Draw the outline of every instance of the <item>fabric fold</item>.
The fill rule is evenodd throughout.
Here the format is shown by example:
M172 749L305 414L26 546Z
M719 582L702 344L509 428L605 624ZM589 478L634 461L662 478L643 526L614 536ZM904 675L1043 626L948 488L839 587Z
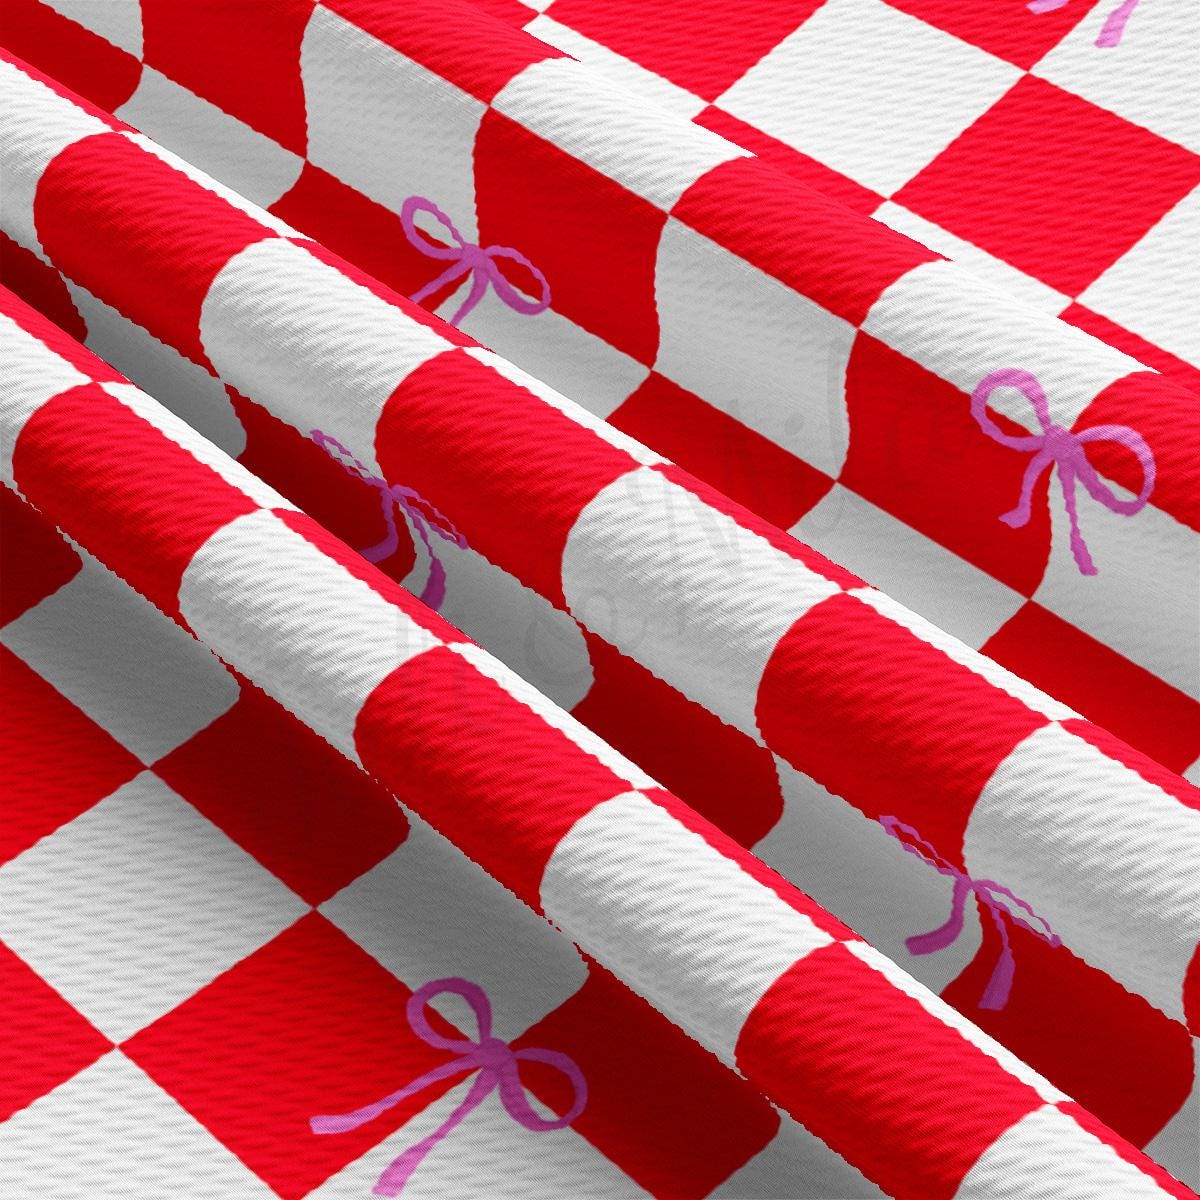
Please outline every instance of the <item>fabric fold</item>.
M507 670L146 396L9 295L3 298L6 348L4 431L15 486L49 519L409 804L497 878L686 1030L895 1196L954 1195L975 1164L1008 1135L1021 1143L1021 1195L1059 1195L1053 1172L1065 1154L1087 1164L1097 1189L1183 1196L1187 1193L1115 1135L1082 1125L1064 1097L818 907L538 696ZM979 1099L967 1119L949 1097L965 1087ZM929 1089L928 1103L900 1115L913 1089ZM863 1037L880 1039L875 1053L862 1054ZM840 1103L830 1106L819 1093L836 1087ZM853 1003L861 1019L846 1022L846 1003Z
M946 965L904 943L945 920L955 887L886 832L889 818L911 826L957 873L998 884L1045 923L1058 944L1021 929L1013 935L1014 1006L992 1026L1046 1074L1085 1089L1120 1122L1146 1120L1122 1108L1119 1083L1073 1074L1071 1049L1036 1037L1049 980L1066 1002L1137 1025L1169 1078L1151 1136L1183 1102L1192 1077L1186 1018L1193 1017L1200 855L1195 789L704 484L232 194L12 64L5 68L15 99L2 166L17 185L4 228L62 272L78 305L108 324L116 362L143 331L175 351L164 376L186 394L192 361L229 388L243 426L264 435L243 453L264 477L293 481L309 434L332 436L382 481L410 488L450 519L469 547L438 547L447 564L446 612L454 614L465 590L486 610L467 631L503 653L533 637L530 596L582 627L593 684L576 711L620 749L638 744L638 730L615 723L593 695L607 657L605 688L632 708L664 686L676 711L697 711L771 775L730 796L664 778L693 807L731 831L759 804L758 851L812 894L851 915L853 926L931 982ZM910 914L946 904L937 920L905 929L893 909L848 900L803 850L809 831L821 829L844 869L865 848ZM322 729L344 753L363 754L358 737L399 738L390 723L406 698L383 690L353 728ZM965 1014L986 1021L987 977L952 993ZM1011 950L985 929L979 961L990 974ZM385 656L359 670L361 689L401 666ZM236 542L222 568L233 573L255 556ZM1124 869L1098 875L1093 864L1119 858ZM270 655L274 641L258 639L245 652ZM775 762L790 791L782 815ZM527 901L533 882L504 878ZM603 927L637 919L630 913L605 915ZM378 511L378 499L360 495L356 509ZM451 659L447 688L465 668ZM457 829L465 849L481 834Z

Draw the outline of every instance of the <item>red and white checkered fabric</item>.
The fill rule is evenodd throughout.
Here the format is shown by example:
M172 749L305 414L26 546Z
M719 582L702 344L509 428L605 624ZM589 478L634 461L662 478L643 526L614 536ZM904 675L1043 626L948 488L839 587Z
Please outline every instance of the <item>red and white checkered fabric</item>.
M431 258L380 233L372 206L325 182L311 195L311 208L274 207L385 278L383 284L248 202L262 200L262 166L296 131L288 104L272 115L271 141L238 141L225 111L212 110L212 153L241 148L242 175L235 165L206 161L240 192L217 183L19 63L0 64L9 95L0 129L6 279L62 325L175 410L176 420L15 301L7 303L15 367L6 380L5 477L76 543L186 626L244 677L225 684L259 699L240 737L254 745L275 722L302 732L308 725L403 798L471 858L800 1122L775 1135L778 1118L763 1106L768 1132L734 1144L706 1136L694 1178L681 1174L679 1139L646 1165L625 1142L656 1141L636 1120L607 1118L608 1143L582 1118L558 1136L592 1143L542 1164L544 1135L530 1140L496 1108L493 1137L530 1144L529 1175L506 1179L514 1194L1138 1195L1143 1180L1105 1178L1111 1159L1066 1130L1082 1126L1114 1142L1087 1110L1185 1176L1194 1150L1196 1038L1200 1023L1200 808L1194 788L1072 711L781 532L790 456L770 460L769 478L746 420L759 420L773 407L726 414L724 461L701 458L705 483L664 460L693 416L687 392L641 356L647 426L617 421L643 444L595 417L619 335L590 332L593 356L575 353L584 343L553 336L530 358L542 318L517 316L490 296L465 321L536 373L527 374L391 292L387 281L412 291L429 277ZM291 1115L286 1137L308 1139L302 1151L256 1124L271 1069L255 1032L263 1086L238 1081L228 1061L214 1069L218 1094L188 1094L182 1068L170 1084L124 1049L126 1039L171 1014L152 996L198 990L280 932L289 921L224 950L202 922L193 940L215 944L194 988L186 967L165 983L160 961L126 967L139 982L111 994L97 983L94 955L59 992L278 1195L307 1195L354 1158L329 1195L362 1194L384 1159L437 1125L418 1123L374 1157L355 1158L406 1116L426 1112L424 1099L397 1114L390 1128L348 1139L314 1139ZM522 72L550 63L578 69L527 39L509 40L464 8L457 54L447 42L442 4L397 15L389 5L264 5L264 30L225 30L253 63L274 38L292 39L287 16L306 9L303 45L323 21L355 19L326 46L330 86L357 86L347 64L401 59L486 94L476 131L500 114L507 86ZM330 537L322 526L359 545L378 541L383 523L377 496L304 436L318 429L337 437L367 470L416 488L464 534L431 556L409 525L380 566L415 589L444 570L447 596L440 606L518 674L508 671ZM960 295L903 266L894 282L911 288L891 310L871 302L878 352L857 386L863 412L876 411L879 448L859 466L896 496L914 493L914 479L887 480L885 444L904 440L895 417L881 409L891 380L915 362L890 343L910 337L922 311L928 333ZM1155 503L1123 524L1132 528L1196 499L1185 437L1164 442L1146 425L1156 411L1165 438L1180 394L1143 371L1116 404L1061 408L1062 393L1050 395L1056 417L1077 426L1128 419L1150 440L1160 467ZM1110 724L1128 733L1128 693L1090 663L1104 646L1031 602L1041 630L1010 638L1022 675L1058 671L1070 701L1103 699ZM187 718L131 712L119 686L108 701L87 697L126 733L118 738L150 774L109 778L82 806L132 788L130 823L165 784L210 820L227 826L128 740L170 746L205 737L223 708L188 730ZM688 171L722 171L704 155L727 142L688 143L680 161L649 160L640 151L664 132L652 108L641 133L625 100L595 136L619 130L629 139L620 196L605 200L630 245L637 222L619 207L634 194L661 206ZM759 350L787 341L769 306L748 298L729 310L718 261L681 250L685 302L713 283L709 334L680 352L680 370L709 342L707 367L714 379L736 361L723 317L767 313ZM963 910L963 930L939 953L913 952L907 936L942 921L963 877L998 881L1035 910L1061 946L972 902ZM1161 760L1184 767L1194 731L1194 705L1149 672L1137 684L1157 706L1132 732ZM1070 391L1105 355L1051 322L1019 316L1027 363L1040 345L1040 379ZM977 1051L961 1064L962 1036L1034 1092L1037 1110L1010 1111L1013 1121L958 1111ZM111 49L89 40L59 14L17 6L19 21L47 23L40 43L59 76L91 88ZM608 253L587 242L597 213L580 213L575 256L594 282L575 299L607 322L636 310ZM298 882L276 867L282 852L273 831L225 830L307 906L339 871L314 850ZM31 931L17 952L53 987L63 931L92 900L65 899L66 914L53 931L25 913ZM165 121L164 139L199 127L193 106L164 86L137 119ZM39 863L33 843L76 812L39 819L9 868L15 897L31 878L36 912ZM484 1151L468 1177L414 1177L431 1195L486 1194L500 1186L476 1174L509 1152ZM380 120L394 137L439 100L410 94L397 75L378 93L397 102ZM959 575L942 600L976 626L995 617L994 596ZM437 172L458 170L436 120L404 163ZM301 153L284 189L294 200L312 167L313 100L301 88ZM505 241L545 267L528 240L488 235L445 200L446 190L407 177L485 244ZM980 1007L981 995L1002 949L1015 963L1011 993L998 1009ZM869 996L880 972L890 982L875 1020L880 1042L864 1054L861 1016L847 1029L845 1007L875 1013ZM895 817L921 831L948 871L907 852L882 822ZM866 251L821 284L844 299L882 259ZM1129 599L1121 619L1179 608L1195 597L1186 578L1163 588L1158 610ZM37 685L64 699L38 729L75 719L51 664L30 660ZM580 99L571 73L535 90L519 121L537 124L542 98ZM753 1093L692 1047L704 1085L689 1085L698 1103L707 1087ZM1055 1083L1047 1083L909 980L907 970ZM766 871L745 845L868 938L875 950ZM1148 574L1179 547L1149 536L1148 558L1125 563L1127 577ZM396 847L348 851L346 887ZM835 496L839 514L867 503L839 483L815 495L813 517ZM404 37L407 55L381 42L362 53L354 39L367 27ZM812 276L785 243L763 270ZM122 41L134 26L122 23L138 6L111 6L104 35ZM1101 576L1075 581L1076 588L1110 576L1089 507L1083 515ZM709 204L712 219L738 222L738 188ZM564 183L554 230L568 226L580 194ZM561 289L544 317L582 333L588 319L559 312ZM473 961L446 969L485 978L498 1010L508 997ZM597 153L582 129L561 135L582 162ZM342 1107L373 1099L396 1080L387 1070ZM775 524L726 499L720 492L765 488L769 496L742 496ZM663 278L651 279L652 327L663 329ZM649 1013L643 1000L610 981L617 1007ZM199 1109L229 1106L240 1115L228 1131ZM804 327L810 354L825 354L829 331ZM466 142L481 215L479 140ZM460 52L482 30L495 54L471 57ZM412 1078L428 1065L415 1037L405 1057ZM630 1068L621 1064L613 1111L627 1105ZM938 387L939 354L927 345L926 391ZM198 771L222 756L219 741L194 754ZM237 113L244 71L219 100ZM47 1088L93 1060L45 1071ZM109 1108L130 1078L104 1076ZM930 441L922 453L941 461L960 448ZM869 334L850 323L847 345L852 358ZM438 973L396 971L406 990ZM1176 612L1175 657L1186 647L1186 619ZM980 313L996 319L996 295L980 291ZM301 726L248 684L247 678L301 718ZM864 426L849 402L852 453ZM916 1008L941 1022L906 1030ZM739 246L740 273L751 271L754 246ZM879 232L881 254L910 244ZM379 171L394 166L377 154L356 160ZM512 168L507 151L495 163L496 183ZM1071 563L1064 522L1053 543ZM75 551L46 552L65 571ZM1176 1187L1159 1173L1145 1195ZM892 1062L920 1059L901 1081ZM1045 338L1067 337L1061 362ZM151 923L169 935L175 909ZM293 801L276 779L278 813ZM833 444L839 427L827 419L820 435ZM851 1163L812 1143L803 1125ZM1026 671L1021 655L1054 660ZM1025 460L1005 476L1015 493ZM302 1175L271 1174L286 1159ZM817 963L838 978L807 976ZM1151 1167L1127 1146L1123 1160Z
M761 865L199 435L10 295L3 295L5 472L35 513L6 491L28 544L49 546L50 571L35 572L5 629L6 680L21 693L20 808L0 882L17 1041L10 1059L6 1167L14 1196L47 1182L63 1196L100 1176L131 1196L186 1181L212 1195L353 1194L391 1150L375 1143L402 1123L407 1139L442 1115L426 1093L357 1141L319 1143L302 1137L304 1113L357 1103L437 1061L417 1040L398 1036L388 1016L412 986L447 968L488 976L507 1038L569 1048L614 1092L610 1104L550 1144L523 1144L495 1109L473 1122L471 1148L425 1179L425 1194L698 1195L766 1153L777 1183L789 1168L821 1171L859 1193L902 1196L1061 1195L1066 1163L1097 1195L1186 1196L1164 1173L809 900ZM679 1175L668 1144L650 1152L625 1097L644 1083L634 1044L649 1033L662 1060L651 1083L659 1091L690 1090L684 1111L712 1093L735 1123ZM257 780L222 751L245 741L290 757L327 787L312 815L342 832L330 857L311 828L281 847L246 810L258 804ZM141 713L86 675L95 660L70 645L99 617L118 633L100 661L142 641L126 676L127 693L169 661L186 697L143 697ZM660 1025L645 999L837 1153L797 1137L790 1148L771 1107ZM413 939L370 921L372 892L399 880ZM517 896L630 986L626 991L518 905ZM244 681L130 595L130 585L218 654ZM386 787L455 844L404 820ZM306 726L370 775L339 765ZM552 1112L562 1099L530 1084ZM347 803L368 818L346 826ZM510 890L489 885L471 859ZM50 769L67 785L46 789Z
M1138 8L1119 48L1093 46L1106 4L1031 14L1022 0L704 0L556 0L538 13L515 1L271 0L248 18L243 0L113 0L101 6L10 0L5 37L9 47L403 293L416 293L442 266L407 240L396 218L409 195L432 197L465 239L517 248L549 280L550 308L530 317L489 296L463 322L481 342L837 561L1172 769L1200 779L1200 417L1182 380L1195 379L1200 195L1200 14L1192 0L1155 0ZM1015 531L998 520L1015 503L1029 457L986 437L969 413L968 396L993 370L1016 367L1039 377L1055 421L1078 431L1120 423L1147 440L1158 467L1148 508L1129 518L1082 497L1081 526L1100 574L1080 576L1058 483L1035 491L1032 521ZM1137 494L1143 475L1120 447L1092 444L1093 460L1122 498ZM991 401L1010 436L1038 428L1026 398L1001 390ZM448 317L460 306L449 285L425 300Z

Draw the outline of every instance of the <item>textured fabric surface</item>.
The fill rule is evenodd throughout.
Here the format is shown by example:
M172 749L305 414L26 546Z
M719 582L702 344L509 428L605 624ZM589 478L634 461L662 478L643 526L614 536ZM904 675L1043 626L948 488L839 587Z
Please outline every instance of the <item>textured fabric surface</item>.
M220 1199L248 1196L1188 1197L1200 1179L1200 427L1161 260L1188 253L1188 194L1200 183L1185 103L1194 78L1162 49L1162 81L1096 77L1075 42L1097 53L1124 52L1156 3L1133 6L1119 47L1095 48L1103 5L1006 16L1006 34L947 5L856 0L737 7L557 0L543 16L513 2L15 0L0 26L2 656L9 786L0 830L0 950L12 1063L0 1111L0 1192L151 1198L181 1184ZM1096 140L1136 201L1060 218L1087 181ZM1028 129L1059 131L1005 163Z

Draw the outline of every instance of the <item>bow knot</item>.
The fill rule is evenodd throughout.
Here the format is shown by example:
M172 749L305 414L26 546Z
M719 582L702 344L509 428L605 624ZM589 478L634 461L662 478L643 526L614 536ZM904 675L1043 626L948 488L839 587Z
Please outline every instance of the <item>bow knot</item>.
M1015 968L1005 918L1040 937L1052 947L1061 946L1061 940L1025 901L1016 896L1010 889L992 880L976 879L944 858L917 831L894 816L882 816L879 823L906 850L954 881L950 916L943 925L934 930L907 938L906 946L913 955L924 955L946 948L955 942L963 930L967 899L974 895L980 900L998 932L1002 945L1001 953L979 1002L981 1009L1001 1010L1009 999Z
M1081 574L1094 575L1098 573L1079 528L1075 485L1077 480L1095 500L1119 515L1132 516L1146 506L1155 483L1156 469L1152 452L1143 438L1134 429L1119 425L1099 425L1076 432L1051 421L1047 398L1038 380L1031 373L1015 368L1003 368L988 374L974 389L971 399L971 415L988 437L1007 447L1034 454L1024 474L1018 506L998 519L1013 528L1024 526L1031 519L1033 486L1043 471L1056 465L1070 525L1070 546ZM1133 500L1120 499L1103 481L1085 454L1086 443L1106 440L1123 446L1134 454L1142 468L1142 488ZM993 391L1002 387L1013 387L1029 400L1041 428L1041 434L1011 435L1004 432L992 418L986 405Z
M310 1126L315 1134L350 1132L436 1082L468 1070L479 1072L466 1097L434 1132L396 1158L384 1171L373 1190L375 1195L397 1197L414 1170L435 1145L496 1089L507 1113L522 1126L536 1132L556 1130L570 1125L583 1111L587 1098L587 1083L578 1065L564 1053L531 1047L514 1050L507 1042L492 1035L492 1010L485 992L477 985L462 978L446 978L428 982L412 993L406 1006L406 1019L414 1034L429 1045L455 1053L457 1058L432 1070L395 1092L348 1114L311 1117ZM574 1100L565 1116L547 1119L533 1111L519 1073L519 1061L534 1061L549 1065L563 1074L572 1085ZM455 994L466 1000L477 1022L478 1040L445 1036L432 1027L425 1012L427 1003L442 994Z
M443 273L408 298L418 303L445 285L463 276L471 276L471 286L467 297L448 323L456 326L481 300L490 286L504 303L514 310L525 315L537 315L550 305L550 291L547 279L524 255L512 248L496 245L485 247L467 241L447 215L427 198L413 195L406 199L401 209L401 222L408 241L423 254L436 260L449 260L450 264ZM505 276L497 263L502 260L514 261L529 271L539 283L540 295L536 300L523 295ZM415 223L419 213L426 213L435 218L444 231L448 244L435 241Z

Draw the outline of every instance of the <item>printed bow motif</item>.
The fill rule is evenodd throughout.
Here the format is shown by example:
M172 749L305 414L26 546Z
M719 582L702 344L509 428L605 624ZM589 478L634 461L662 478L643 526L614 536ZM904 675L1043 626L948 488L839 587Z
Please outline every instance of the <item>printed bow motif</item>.
M1123 0L1120 4L1110 12L1095 42L1097 48L1111 48L1120 44L1126 25L1140 0ZM1030 0L1027 6L1029 10L1039 15L1060 9L1071 0Z
M382 478L375 475L338 440L314 428L309 436L348 471L379 491L382 510L387 529L386 536L379 544L358 551L368 562L377 563L386 559L398 549L399 536L394 507L400 507L411 520L428 552L430 561L430 573L419 599L436 611L445 598L445 568L435 553L428 534L431 528L441 538L464 548L468 547L465 536L435 507L414 490L400 485L390 485Z
M547 279L524 255L512 248L494 245L485 248L465 240L448 216L427 198L415 195L406 198L401 211L401 222L408 241L418 250L430 258L451 261L445 271L408 298L418 303L448 283L465 275L471 275L470 292L448 323L457 326L482 299L490 286L504 303L517 312L527 315L535 315L545 310L550 304L550 291ZM517 262L528 270L540 284L540 298L532 301L508 281L497 264L502 258ZM438 244L416 225L418 213L429 213L444 228L449 245Z
M568 1126L582 1113L587 1101L587 1083L578 1065L564 1053L538 1048L513 1049L508 1043L492 1036L492 1007L483 989L467 979L453 977L430 981L413 992L406 1006L406 1019L414 1034L431 1046L456 1053L459 1057L430 1071L390 1095L347 1114L311 1117L310 1126L316 1134L334 1134L352 1131L430 1085L464 1071L480 1072L466 1096L450 1116L431 1134L399 1155L384 1171L372 1192L377 1195L395 1198L423 1159L442 1139L471 1113L494 1090L498 1090L502 1104L514 1121L534 1132L557 1130ZM539 1116L531 1107L517 1068L520 1061L543 1062L561 1072L572 1085L574 1101L565 1116L549 1119ZM478 1040L447 1037L434 1030L426 1017L426 1004L443 993L461 996L474 1012L478 1028Z
M1098 574L1079 527L1075 487L1077 479L1092 497L1115 513L1130 517L1146 506L1155 483L1156 467L1151 450L1142 437L1129 426L1101 425L1074 432L1051 421L1046 394L1035 376L1021 369L1005 368L990 373L977 386L971 396L971 414L986 435L1004 446L1033 453L1034 457L1025 471L1018 506L998 519L1013 528L1024 526L1030 519L1033 486L1041 472L1056 465L1070 523L1070 545L1079 571L1086 576ZM1103 482L1085 454L1086 443L1108 440L1124 446L1136 456L1142 469L1143 481L1139 495L1132 500L1122 500ZM1030 401L1041 427L1041 434L1013 436L1003 432L988 413L987 403L993 390L1012 386Z
M1001 1010L1009 1000L1015 967L1005 918L1044 939L1052 947L1061 946L1061 940L1027 903L1015 895L1009 888L990 880L977 880L945 859L913 827L902 822L896 816L882 816L879 822L888 833L899 841L903 848L954 881L951 914L944 925L934 930L907 938L906 945L911 954L924 955L946 948L955 942L963 930L967 899L972 895L978 896L995 925L1002 943L1001 954L978 1003L981 1009ZM1025 919L1020 910L1024 910L1036 925ZM1012 903L1001 903L1000 896Z

